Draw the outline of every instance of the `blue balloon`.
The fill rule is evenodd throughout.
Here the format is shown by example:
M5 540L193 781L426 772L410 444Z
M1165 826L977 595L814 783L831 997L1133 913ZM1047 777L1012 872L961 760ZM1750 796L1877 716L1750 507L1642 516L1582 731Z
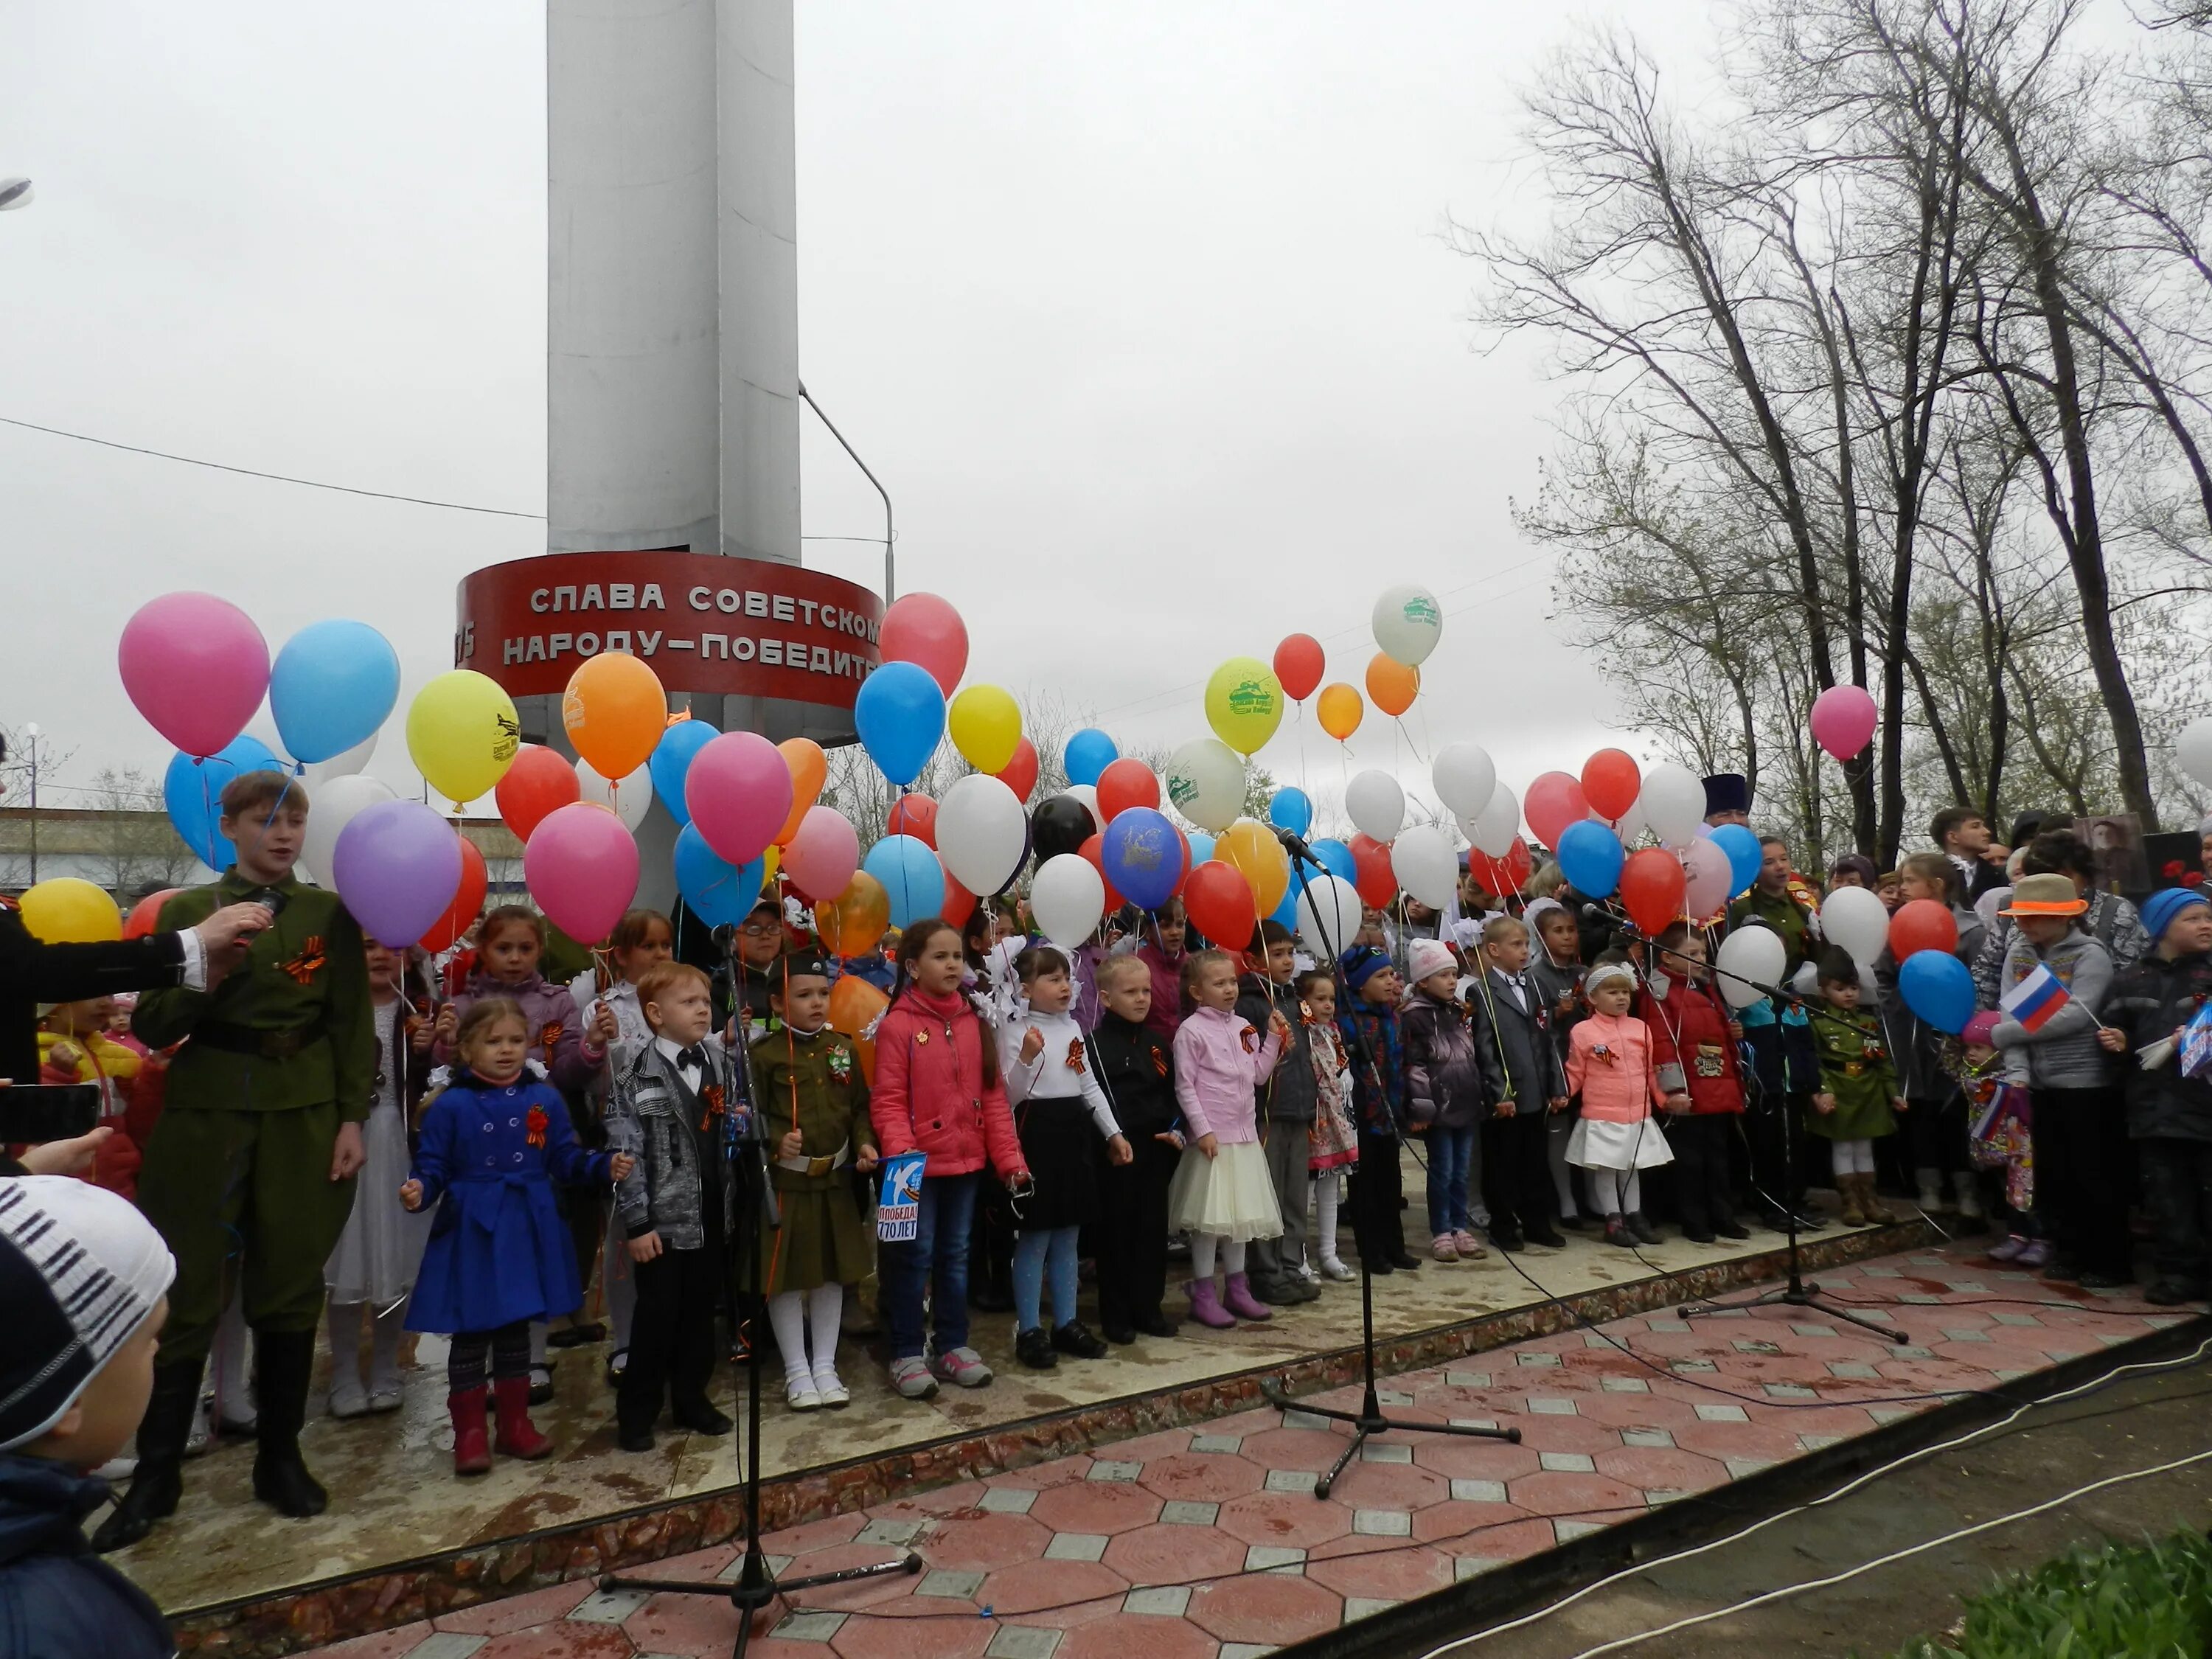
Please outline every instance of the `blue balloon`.
M1069 738L1063 750L1063 765L1071 785L1095 785L1106 767L1120 757L1118 749L1111 737L1094 728L1084 728Z
M859 738L872 759L891 783L903 789L913 783L934 753L945 731L946 708L945 697L930 672L913 663L898 661L883 664L870 674L855 699L854 719Z
M1208 833L1194 830L1188 833L1187 839L1189 848L1189 868L1194 869L1212 859L1215 848L1215 837Z
M1155 809L1130 807L1117 815L1102 836L1101 857L1107 880L1127 899L1146 910L1158 908L1173 896L1183 878L1182 850L1170 820Z
M293 635L278 653L270 670L268 701L281 740L295 762L310 764L330 759L364 742L380 729L395 708L400 683L399 662L391 644L377 629L356 620L329 619L311 624Z
M1311 826L1313 810L1311 801L1304 791L1295 787L1285 787L1277 791L1269 803L1268 815L1271 823L1301 838L1304 837Z
M889 900L891 925L902 930L915 921L941 915L945 901L945 885L942 866L934 852L917 837L902 835L883 837L870 848L861 866L884 886Z
M1899 969L1898 987L1909 1009L1929 1024L1954 1036L1960 1034L1977 1011L1976 988L1970 970L1954 956L1942 951L1923 950L1909 956Z
M1330 837L1311 842L1310 848L1316 859L1327 872L1349 884L1356 885L1357 865L1349 846L1340 841Z
M220 835L217 826L222 791L239 775L260 770L285 771L272 752L257 738L241 734L216 754L199 760L180 751L174 755L165 773L163 793L167 813L180 837L201 861L218 872L236 861L233 844Z
M1759 872L1763 854L1757 836L1745 825L1726 824L1713 828L1710 839L1728 855L1731 868L1731 896L1741 894L1753 884Z
M715 854L695 826L685 823L677 839L672 860L678 887L692 912L710 927L739 924L760 900L765 875L765 858L757 858L741 867L732 866Z
M1297 927L1297 908L1298 890L1297 881L1293 878L1282 902L1270 916L1261 919L1278 923L1295 933Z
M1594 901L1610 896L1617 889L1626 854L1619 837L1603 823L1587 818L1569 824L1559 837L1555 855L1562 874L1577 890Z
M690 811L684 796L684 781L691 761L700 749L719 734L709 722L694 718L676 721L666 727L647 763L654 793L681 827L690 824Z

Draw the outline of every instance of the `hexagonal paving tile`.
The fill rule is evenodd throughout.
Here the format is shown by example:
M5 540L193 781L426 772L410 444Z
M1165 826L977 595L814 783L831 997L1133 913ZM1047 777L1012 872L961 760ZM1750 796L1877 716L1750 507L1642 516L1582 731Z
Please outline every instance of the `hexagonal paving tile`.
M1019 1617L1024 1623L1067 1628L1118 1611L1130 1584L1124 1577L1098 1562L1036 1560L990 1574L978 1601L994 1608L1000 1618Z
M938 1525L919 1551L932 1565L988 1571L1041 1558L1051 1535L1050 1529L1027 1516L986 1514L971 1520L948 1520Z
M1342 1597L1327 1587L1307 1577L1263 1574L1200 1588L1193 1596L1188 1619L1221 1641L1280 1646L1314 1632L1335 1627L1341 1619Z
M1260 1490L1268 1468L1297 1467L1271 1459L1252 1449L1255 1441L1269 1438L1260 1435L1245 1439L1241 1455L1231 1456L1215 1454L1184 1453L1147 1462L1138 1482L1142 1490L1161 1499L1219 1502Z
M1057 1487L1040 1493L1027 1517L1058 1533L1112 1534L1157 1522L1163 1499L1152 1491L1133 1484L1087 1482L1082 1486Z
M1102 1563L1134 1585L1174 1584L1207 1577L1224 1577L1243 1571L1248 1547L1240 1540L1219 1531L1156 1524L1124 1533L1109 1541Z
M1275 1545L1310 1548L1351 1532L1352 1512L1349 1507L1339 1502L1317 1500L1310 1493L1261 1492L1231 1500L1222 1505L1217 1523L1224 1533L1248 1545Z

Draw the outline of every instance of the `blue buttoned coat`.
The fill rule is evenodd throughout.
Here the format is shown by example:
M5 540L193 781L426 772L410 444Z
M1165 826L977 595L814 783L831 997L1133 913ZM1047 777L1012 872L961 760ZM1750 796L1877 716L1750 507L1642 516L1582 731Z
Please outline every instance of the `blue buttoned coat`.
M434 1333L491 1331L511 1322L543 1320L572 1311L582 1300L571 1236L555 1195L554 1182L571 1186L609 1182L609 1155L587 1152L576 1139L564 1100L550 1085L527 1073L508 1085L486 1086L465 1073L432 1101L423 1120L411 1176L422 1183L424 1204L439 1204L407 1315L407 1328ZM543 1146L529 1145L529 1114L535 1105L544 1115Z

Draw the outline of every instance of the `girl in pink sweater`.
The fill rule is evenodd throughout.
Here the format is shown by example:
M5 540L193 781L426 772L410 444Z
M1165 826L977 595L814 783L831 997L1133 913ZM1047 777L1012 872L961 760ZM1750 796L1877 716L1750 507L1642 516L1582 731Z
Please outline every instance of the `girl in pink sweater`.
M1566 1071L1569 1090L1581 1097L1580 1115L1567 1149L1568 1162L1592 1171L1588 1185L1606 1218L1606 1242L1625 1248L1658 1243L1659 1235L1640 1212L1640 1169L1672 1163L1674 1158L1654 1113L1654 1103L1663 1093L1656 1079L1651 1033L1644 1022L1627 1013L1638 983L1634 969L1624 961L1601 962L1588 971L1583 988L1593 1010L1591 1017L1572 1029Z
M1252 1296L1244 1268L1248 1241L1279 1237L1283 1226L1265 1153L1257 1141L1255 1089L1269 1078L1291 1033L1280 1012L1273 1012L1265 1040L1236 1011L1238 981L1235 960L1224 951L1206 951L1189 957L1182 967L1182 990L1192 1006L1176 1031L1173 1042L1175 1085L1188 1142L1170 1190L1170 1226L1190 1231L1194 1274L1189 1297L1193 1318L1215 1329L1233 1327L1237 1317L1266 1321L1271 1311ZM1227 1273L1225 1294L1217 1297L1214 1279L1217 1255Z

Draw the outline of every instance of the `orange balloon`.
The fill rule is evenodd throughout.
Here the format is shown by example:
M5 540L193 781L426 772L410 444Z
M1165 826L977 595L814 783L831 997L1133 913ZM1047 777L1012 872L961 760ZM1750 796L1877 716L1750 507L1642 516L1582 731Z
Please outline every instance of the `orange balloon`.
M826 780L826 755L819 744L810 739L795 737L777 745L792 778L792 811L771 844L780 847L790 844L807 811L816 804Z
M844 891L833 900L817 904L815 910L817 931L824 949L843 958L857 957L876 948L890 922L890 906L887 891L877 878L865 871L856 872Z
M1378 653L1370 663L1364 677L1369 698L1382 713L1394 717L1401 715L1410 708L1419 690L1419 669L1401 663L1385 654Z
M563 726L576 752L605 779L623 780L647 763L666 728L668 714L665 693L655 672L640 659L625 652L609 652L589 658L573 673L562 698Z
M860 1061L864 1079L872 1086L874 1073L875 1044L862 1036L885 1007L889 999L881 989L853 974L840 977L831 988L828 1012L830 1026L852 1039Z
M1338 681L1322 688L1316 704L1319 723L1328 735L1340 741L1347 739L1357 730L1364 717L1364 705L1359 693L1351 685Z

